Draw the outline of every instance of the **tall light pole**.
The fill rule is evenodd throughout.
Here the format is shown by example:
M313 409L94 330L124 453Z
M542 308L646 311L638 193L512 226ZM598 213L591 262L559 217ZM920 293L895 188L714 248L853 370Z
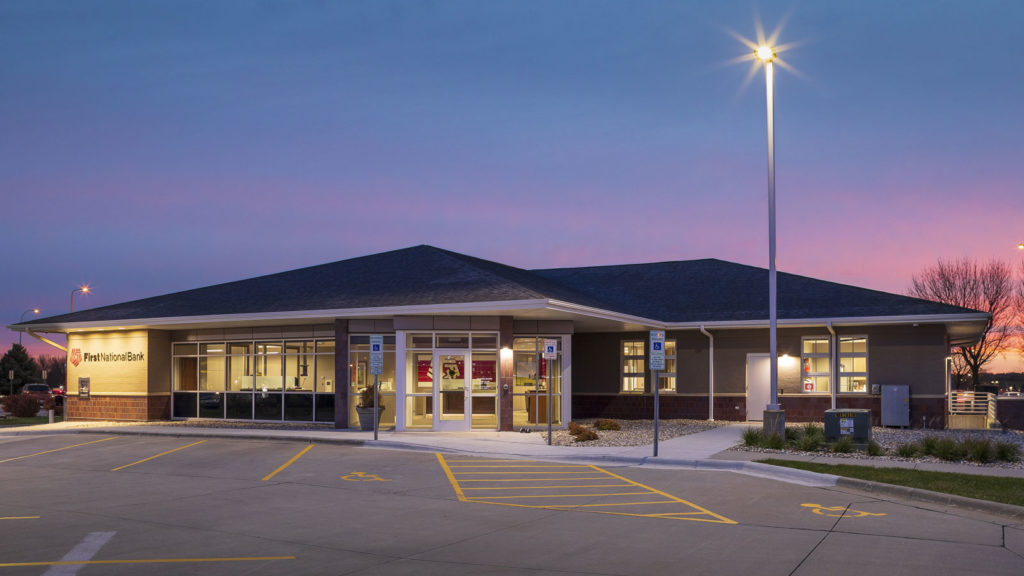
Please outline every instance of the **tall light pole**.
M775 197L774 123L774 61L777 55L773 46L761 45L755 50L755 55L765 66L766 90L768 159L769 245L769 298L770 398L765 410L763 423L765 434L777 433L783 436L785 428L784 414L778 402L777 312L776 236Z
M23 312L22 313L19 320L19 323L23 321L26 314L31 313L35 314L39 314L40 310L37 308L31 308L33 309L28 309ZM22 338L23 332L19 332L19 346L22 345Z
M74 295L80 292L86 294L90 292L89 286L84 285L71 291L70 302L70 312L74 312Z

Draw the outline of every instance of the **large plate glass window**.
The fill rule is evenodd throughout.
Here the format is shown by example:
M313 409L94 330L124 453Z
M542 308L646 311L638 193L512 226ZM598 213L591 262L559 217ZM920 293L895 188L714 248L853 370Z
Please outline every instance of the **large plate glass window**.
M646 344L645 340L626 340L622 342L621 372L622 392L627 393L644 393L646 368L645 357L645 350Z
M513 363L514 375L513 398L513 425L517 427L547 425L549 410L553 424L561 424L561 341L558 337L558 358L551 360L543 358L544 337L518 337L513 339ZM548 402L548 390L549 386L551 391L551 406Z
M801 360L801 390L805 393L828 393L830 389L830 337L825 336L802 337Z
M349 421L351 426L357 426L359 421L356 410L362 391L368 387L372 387L374 378L370 371L370 335L350 335ZM383 373L378 377L381 405L380 418L379 422L381 427L394 427L396 415L395 386L395 335L384 335Z
M290 341L174 343L172 347L172 377L173 387L172 416L176 418L211 418L277 420L308 421L312 420L334 422L334 341L297 340Z
M675 393L677 390L676 386L677 380L677 349L676 340L665 340L665 369L659 372L659 391L665 393Z
M839 392L867 393L868 389L868 341L867 336L844 336L839 338Z

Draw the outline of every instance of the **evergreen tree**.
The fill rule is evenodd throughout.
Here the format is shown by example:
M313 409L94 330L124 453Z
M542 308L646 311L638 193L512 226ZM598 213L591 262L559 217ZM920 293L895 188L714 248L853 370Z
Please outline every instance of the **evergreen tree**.
M0 394L18 393L25 383L39 380L41 375L39 366L28 354L25 347L15 342L11 348L0 360ZM14 376L13 380L9 379L11 369Z

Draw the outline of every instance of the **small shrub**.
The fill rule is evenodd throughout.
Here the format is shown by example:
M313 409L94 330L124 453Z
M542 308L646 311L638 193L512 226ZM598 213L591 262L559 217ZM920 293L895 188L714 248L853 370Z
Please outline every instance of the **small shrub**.
M805 431L797 446L799 450L811 452L818 451L825 445L825 439L823 433L820 435L812 433L808 433Z
M609 419L597 419L594 424L594 428L598 430L611 430L616 431L621 430L621 426L617 421Z
M770 449L781 449L785 447L785 443L782 437L778 433L774 433L765 439L764 446Z
M571 435L575 436L584 432L586 429L585 427L574 421L570 421L568 425L568 430Z
M842 436L833 444L832 448L833 452L838 453L850 453L853 448L853 444L852 440L850 436Z
M965 447L962 443L958 443L952 439L948 438L941 438L936 441L934 455L941 460L956 462L964 460L967 455Z
M765 440L763 430L756 428L747 428L742 434L742 439L745 447L759 447L763 446Z
M824 428L812 422L808 422L803 427L803 432L804 436L814 436L819 437L824 441Z
M929 456L936 456L939 439L934 436L927 436L922 439L920 447L923 454Z
M897 455L904 458L913 458L917 456L921 450L917 443L900 444L896 450Z
M1008 462L1016 462L1020 460L1020 445L1014 442L1000 441L995 444L996 458L1001 461Z
M876 442L872 440L868 442L865 451L869 456L881 456L884 452L881 446Z
M787 427L785 430L785 442L789 447L798 448L804 437L804 436L800 428L792 427Z
M969 460L981 463L988 463L996 460L996 453L995 448L988 439L964 439L961 444L961 449Z
M599 437L596 431L584 428L581 432L575 435L575 442L584 442L598 439Z
M40 402L34 397L28 394L22 393L7 396L3 398L2 405L4 410L16 418L27 418L35 416L40 411Z

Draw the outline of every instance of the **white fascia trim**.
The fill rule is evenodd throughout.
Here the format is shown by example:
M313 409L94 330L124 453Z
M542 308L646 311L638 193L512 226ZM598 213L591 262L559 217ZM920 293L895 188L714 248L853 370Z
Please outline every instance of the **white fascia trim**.
M781 319L777 321L778 326L795 327L814 327L823 326L829 323L835 326L893 325L898 324L941 324L953 322L987 322L990 317L987 313L965 314L921 315L824 318L788 319ZM701 325L710 328L740 329L745 328L761 328L769 326L769 320L741 321L666 323L666 329L688 329L699 330Z
M581 315L618 322L630 324L637 324L656 329L664 329L667 325L662 321L649 319L576 304L570 302L555 300L549 300L547 309Z
M132 319L108 321L44 324L35 324L28 326L8 326L9 329L17 331L52 332L64 332L76 329L110 328L126 326L137 326L141 328L174 325L203 324L225 322L257 322L288 320L327 320L335 318L350 318L413 315L434 315L487 312L511 310L534 310L547 308L548 301L544 299L526 300L399 306L364 308L254 313Z

